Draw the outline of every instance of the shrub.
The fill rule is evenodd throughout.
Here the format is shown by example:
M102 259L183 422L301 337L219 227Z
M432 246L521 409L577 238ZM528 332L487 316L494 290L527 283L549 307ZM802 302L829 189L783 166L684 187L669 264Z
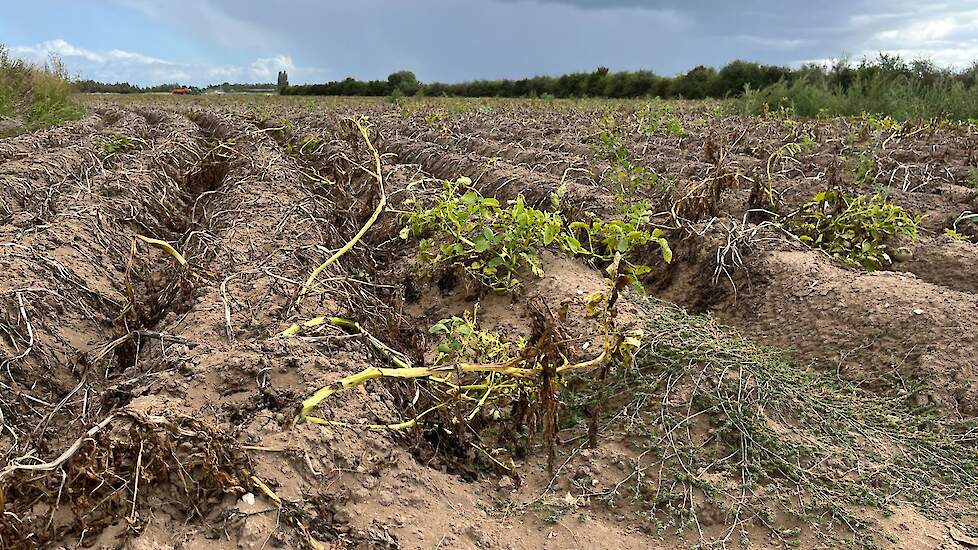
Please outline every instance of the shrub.
M4 47L0 45L0 116L12 118L20 124L14 132L38 129L81 117L82 111L71 99L73 88L65 68L57 58L53 58L43 66L36 66L22 60L11 58Z
M650 266L632 263L633 252L640 247L652 244L658 246L665 262L671 262L672 252L661 230L657 228L650 232L644 229L644 224L634 219L624 220L603 220L591 214L587 222L572 222L568 228L577 234L582 241L586 242L592 255L599 259L610 263L618 274L625 276L627 281L633 284L637 283L637 278L651 270Z
M802 70L792 77L761 89L748 88L735 102L736 110L743 114L765 114L787 107L799 116L808 117L831 116L858 116L866 112L889 116L899 120L942 118L965 120L978 116L978 89L968 84L962 76L939 70L927 64L906 64L898 58L882 56L878 61L865 61L855 68L843 63L828 72L821 68L811 67Z
M651 191L664 191L669 182L662 181L655 172L633 162L630 153L622 136L622 132L613 113L609 112L596 121L598 153L610 162L610 169L606 175L606 183L615 191L618 202L626 202L631 197L639 193ZM660 114L651 105L640 115L642 130L649 133L659 132L661 127L678 136L686 135L678 119L673 118L662 121ZM654 121L649 119L656 117Z

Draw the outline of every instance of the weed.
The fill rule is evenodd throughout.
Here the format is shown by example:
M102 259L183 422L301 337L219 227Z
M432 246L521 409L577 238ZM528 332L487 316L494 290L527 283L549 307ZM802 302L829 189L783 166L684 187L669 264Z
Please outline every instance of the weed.
M861 151L846 159L846 166L852 176L854 183L858 185L869 185L874 183L877 167L875 159L870 155Z
M947 72L927 70L930 74L927 79L922 78L909 66L897 58L883 56L878 62L865 62L858 67L840 65L830 71L808 68L802 70L792 78L782 80L761 89L748 89L734 103L742 114L765 114L786 104L797 116L807 117L844 116L860 116L864 113L871 113L879 130L887 130L898 121L912 119L949 118L957 120L965 120L975 117L976 107L973 88L961 79Z
M567 406L580 414L604 394L616 395L620 409L631 412L620 426L648 460L621 474L624 481L589 495L593 499L611 499L631 493L645 497L637 501L651 521L662 526L655 514L665 515L678 530L689 526L697 517L721 512L731 532L757 517L781 546L794 546L800 531L775 527L782 512L818 529L826 521L844 526L869 543L874 535L871 521L853 516L850 510L872 507L885 512L893 503L914 502L928 516L955 512L931 506L935 499L958 510L976 497L978 462L974 450L975 420L938 419L912 405L913 400L874 395L812 369L794 364L776 350L759 346L721 327L706 315L691 315L681 309L647 297L644 301L644 333L656 343L638 349L633 365L618 365L601 394L590 388L566 397ZM645 468L655 468L660 475L642 479ZM694 490L705 498L689 499Z
M888 115L883 116L870 113L863 113L859 118L873 130L882 131L894 131L898 132L903 129L903 125Z
M672 107L668 104L662 101L647 104L638 114L641 132L650 136L665 133L677 137L684 137L688 136L688 132L684 129L680 119L674 115Z
M393 105L398 106L402 104L404 100L404 94L400 88L395 87L391 93L386 97L386 100Z
M916 239L920 218L912 218L900 207L886 201L882 195L849 197L837 189L819 193L799 210L786 218L786 226L804 242L824 250L834 257L854 266L858 266L871 271L883 268L891 264L892 260L887 251L891 241L901 237Z
M597 121L598 130L597 134L599 154L610 161L611 165L608 173L608 178L612 187L617 191L616 197L619 203L627 202L629 197L641 192L654 191L662 191L668 187L668 183L653 171L634 163L631 159L631 155L621 135L621 130L614 115L609 112Z
M298 147L297 151L301 154L315 153L324 143L324 139L322 137L315 135L304 135L299 141Z
M11 58L4 47L0 44L0 116L13 118L21 123L20 127L8 133L34 130L81 118L83 112L71 99L72 85L67 72L60 60L53 56L44 66L36 66L18 59Z
M665 262L671 262L672 252L667 241L664 237L661 229L656 228L649 232L643 227L649 218L632 217L628 220L603 220L591 215L589 221L571 223L569 227L571 231L576 232L579 240L588 243L588 248L594 256L611 264L617 273L625 276L628 283L637 284L639 276L648 273L651 269L648 265L632 263L629 259L635 256L635 249L650 244L658 245Z
M800 143L791 142L785 144L780 147L773 153L769 156L766 167L768 184L768 189L767 191L769 203L774 205L773 184L773 176L772 169L776 160L781 160L793 157L802 151Z

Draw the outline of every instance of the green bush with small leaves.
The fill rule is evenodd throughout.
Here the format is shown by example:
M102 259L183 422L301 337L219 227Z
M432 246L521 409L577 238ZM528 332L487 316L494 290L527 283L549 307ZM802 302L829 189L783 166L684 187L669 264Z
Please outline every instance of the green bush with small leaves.
M855 183L859 185L869 185L875 182L875 176L877 169L876 161L871 154L867 154L864 152L858 152L846 160L846 165L851 174Z
M799 210L786 219L787 227L804 242L826 251L832 256L852 265L872 271L889 266L893 261L888 252L894 240L901 238L916 239L920 218L908 215L902 208L887 201L883 195L849 197L837 189L819 193Z
M651 266L633 263L634 251L638 248L653 244L658 246L665 261L671 263L672 253L667 240L663 236L662 229L655 228L649 233L640 221L635 219L621 220L603 220L591 214L587 222L574 222L569 225L569 229L579 236L580 241L585 242L592 255L599 259L612 264L619 275L625 276L630 283L635 284L638 277L650 271Z
M684 137L688 136L688 131L683 127L682 122L675 114L671 105L663 101L659 101L648 104L638 112L641 130L644 134L652 136L661 133L665 133L677 137Z
M43 65L35 65L23 60L12 57L4 46L0 43L0 117L9 117L17 123L16 127L0 130L0 137L11 135L59 124L69 120L76 120L82 118L83 110L72 100L73 85L67 70L58 58L53 57Z
M621 130L613 113L608 113L597 121L597 138L599 154L608 160L611 165L606 177L608 182L618 193L617 198L619 202L626 202L627 198L637 193L645 191L657 191L664 192L670 184L653 171L643 166L634 163L631 159L631 155L621 135ZM679 129L682 133L676 135L685 135L680 123ZM659 124L668 124L665 122L656 122L657 128ZM679 124L678 119L674 119L675 123Z

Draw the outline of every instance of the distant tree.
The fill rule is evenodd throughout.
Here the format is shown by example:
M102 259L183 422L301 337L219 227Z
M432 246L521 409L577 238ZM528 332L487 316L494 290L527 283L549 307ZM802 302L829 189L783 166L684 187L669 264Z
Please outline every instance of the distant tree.
M895 85L910 86L912 95L945 88L949 81L968 91L978 86L978 61L966 70L953 71L926 61L905 62L899 57L882 55L878 60L865 60L855 66L844 58L829 66L809 64L793 68L736 60L718 70L701 65L674 77L659 76L650 71L614 72L602 66L589 73L574 73L509 80L477 80L454 83L420 83L411 71L394 72L385 80L361 81L353 78L320 84L292 86L282 93L292 95L328 95L383 96L392 95L396 89L402 95L454 96L459 97L550 97L569 98L578 97L643 98L649 97L698 99L707 97L722 98L740 97L748 90L754 93L767 89L778 100L791 90L799 91L808 90L820 97L830 94L845 94L851 90L883 100L891 94L888 90ZM875 106L870 102L862 105L851 106L857 113ZM800 103L795 107L804 111Z
M583 86L582 95L597 97L604 95L604 91L609 72L608 67L599 67L585 79Z
M390 74L388 78L389 91L392 93L394 89L399 89L401 93L408 96L412 96L418 93L421 89L421 85L412 71L403 70Z
M694 68L685 74L675 78L672 84L672 96L680 96L687 99L702 99L708 96L713 87L717 74L715 69L701 65Z
M711 85L710 96L718 97L736 96L743 92L746 85L755 90L765 88L789 76L791 72L788 68L766 65L738 60L723 67L717 74Z

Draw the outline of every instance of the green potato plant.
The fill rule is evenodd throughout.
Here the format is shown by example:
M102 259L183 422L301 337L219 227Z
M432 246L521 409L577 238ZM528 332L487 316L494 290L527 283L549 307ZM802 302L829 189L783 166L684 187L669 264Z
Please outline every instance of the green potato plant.
M102 144L101 148L105 156L127 151L131 149L135 146L133 139L127 136L116 134L105 140Z
M511 291L520 285L520 272L527 270L538 276L544 275L537 250L550 246L573 248L574 244L563 230L563 221L559 214L535 209L527 206L522 195L504 208L497 199L483 196L473 188L470 178L463 177L454 182L444 181L442 194L431 208L421 206L405 215L406 224L400 232L401 238L428 235L420 240L418 262L423 274L430 274L434 268L445 265L457 266L468 277L496 291Z
M440 195L430 208L420 204L403 216L405 224L399 233L402 239L420 237L417 265L422 275L430 275L442 268L454 269L481 285L494 291L512 292L521 284L521 278L526 271L538 277L544 274L538 251L548 248L572 256L582 256L598 263L620 265L622 273L633 283L651 268L634 262L633 256L639 247L650 244L659 246L666 261L671 261L671 251L661 229L647 230L648 215L636 209L623 220L604 220L587 213L588 221L578 221L567 225L559 212L561 192L551 195L551 201L554 211L543 211L527 206L522 194L504 206L497 199L483 196L473 187L470 178L463 177L453 182L445 181Z
M837 190L819 192L798 211L785 220L790 231L798 236L801 241L824 250L832 256L854 266L873 271L888 267L893 261L889 253L892 242L901 237L916 240L920 217L912 217L900 207L889 202L880 194L872 196L863 195L852 197Z
M511 359L511 350L520 351L525 348L526 342L522 337L513 342L504 342L496 332L479 328L478 319L478 303L472 310L463 312L462 316L453 316L439 321L430 327L428 332L440 340L437 346L438 355L435 361L436 365L452 364L466 361L484 363L502 362Z

